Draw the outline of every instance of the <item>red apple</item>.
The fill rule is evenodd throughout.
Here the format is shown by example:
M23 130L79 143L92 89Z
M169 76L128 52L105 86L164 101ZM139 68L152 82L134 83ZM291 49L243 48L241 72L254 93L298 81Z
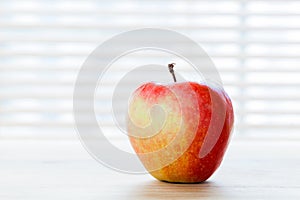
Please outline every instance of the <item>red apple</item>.
M232 104L230 99L223 89L195 82L188 82L176 83L176 79L173 70L174 65L170 63L169 68L173 76L175 83L163 85L151 82L142 85L134 91L129 102L128 113L127 128L131 144L144 166L149 172L153 176L159 180L163 181L181 183L196 183L205 181L214 173L221 163L228 144L233 125L234 117Z

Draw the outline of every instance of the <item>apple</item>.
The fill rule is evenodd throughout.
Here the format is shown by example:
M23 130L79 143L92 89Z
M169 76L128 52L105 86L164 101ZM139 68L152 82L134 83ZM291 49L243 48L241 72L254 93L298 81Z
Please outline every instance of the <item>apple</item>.
M220 165L229 142L234 120L234 116L232 104L229 97L222 88L203 83L191 82L176 82L176 79L173 68L175 63L169 64L169 69L173 77L174 83L164 85L152 82L145 83L136 89L131 96L128 105L127 130L132 147L149 173L158 180L175 183L199 183L208 179L216 170Z

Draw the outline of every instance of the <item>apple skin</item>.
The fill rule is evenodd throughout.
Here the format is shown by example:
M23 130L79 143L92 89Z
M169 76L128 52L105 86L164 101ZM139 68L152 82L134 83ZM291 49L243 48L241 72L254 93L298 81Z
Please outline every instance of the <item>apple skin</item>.
M144 166L152 176L159 180L174 183L199 183L208 179L216 170L220 165L229 142L232 130L234 119L233 107L230 99L223 89L218 88L194 82L188 82L176 83L165 85L150 82L142 85L134 91L129 102L128 108L127 129L131 144ZM148 114L154 105L160 105L168 114L163 127L156 133L150 133L152 129L137 129L133 126L145 127L151 123L152 118L160 117L160 113ZM181 147L187 144L182 140L179 141L179 145L174 145L167 149L165 153L153 153L167 146L175 137L181 126L184 126L184 130L183 137L190 137L191 131L195 132L192 140L189 146L185 149ZM152 164L156 164L169 157L165 155L177 155L176 159L166 165L157 165L155 169ZM209 151L200 156L201 151L204 146ZM174 95L173 90L180 91L180 95ZM177 97L184 102L183 105L179 105ZM142 155L150 153L148 157ZM146 136L153 134L150 138ZM197 124L196 129L192 128ZM135 136L145 136L144 138ZM189 86L190 90L186 89Z

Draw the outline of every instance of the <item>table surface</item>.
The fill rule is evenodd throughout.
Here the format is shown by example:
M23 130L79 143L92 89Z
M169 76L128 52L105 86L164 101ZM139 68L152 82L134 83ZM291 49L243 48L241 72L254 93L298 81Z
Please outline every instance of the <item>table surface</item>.
M79 200L122 199L132 199L136 200L143 199L300 199L300 141L237 140L233 139L221 167L207 182L200 184L172 184L157 181L149 175L134 175L118 173L101 165L91 157L77 140L4 140L0 142L0 199L6 200L17 199L65 199Z

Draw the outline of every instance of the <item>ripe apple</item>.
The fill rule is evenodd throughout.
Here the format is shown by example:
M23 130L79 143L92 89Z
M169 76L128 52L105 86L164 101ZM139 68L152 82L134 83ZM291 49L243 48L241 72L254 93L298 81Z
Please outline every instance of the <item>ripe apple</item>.
M169 69L173 76L175 83L163 85L151 82L142 85L134 91L129 102L128 108L127 129L131 144L144 166L152 176L162 181L178 183L198 183L207 180L215 171L220 165L227 147L233 126L234 117L232 104L230 99L223 89L195 82L185 82L177 83L173 70L174 64L169 64Z

